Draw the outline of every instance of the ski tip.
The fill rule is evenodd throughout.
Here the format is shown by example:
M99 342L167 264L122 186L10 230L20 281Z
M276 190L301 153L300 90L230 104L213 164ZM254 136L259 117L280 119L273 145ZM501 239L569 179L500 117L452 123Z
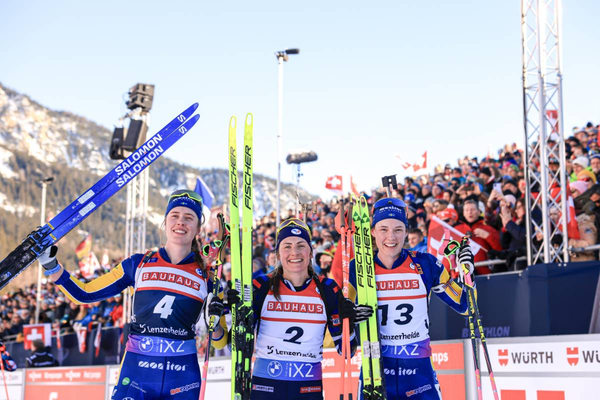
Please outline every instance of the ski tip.
M199 103L197 102L195 103L194 103L190 106L184 111L180 114L185 114L190 115L199 107Z
M236 128L237 120L235 116L232 116L230 119L230 123L229 125L230 129L234 129Z
M247 113L245 121L246 126L250 126L253 125L253 114L251 113Z

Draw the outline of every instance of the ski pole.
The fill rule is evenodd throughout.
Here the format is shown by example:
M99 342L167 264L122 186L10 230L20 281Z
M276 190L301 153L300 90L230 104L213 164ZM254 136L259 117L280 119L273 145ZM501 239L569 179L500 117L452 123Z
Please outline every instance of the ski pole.
M343 298L348 299L349 265L348 232L344 204L344 197L342 196L340 203L340 208L336 224L336 229L341 236L342 264L342 279L343 283L342 288ZM352 399L348 386L350 380L345 378L348 371L348 361L351 357L349 333L349 321L346 319L342 319L342 357L344 361L342 376L342 392L340 395L340 400L344 400L347 394L349 400Z
M221 276L223 263L223 251L227 246L229 239L229 228L225 222L223 214L219 213L217 217L219 221L219 228L221 232L219 232L220 241L219 246L213 246L213 242L205 246L203 250L205 256L210 256L211 249L216 248L218 251L213 269L213 295L218 295L218 291L220 283L219 277ZM210 354L210 348L212 340L212 334L218 321L215 321L214 316L211 316L208 326L208 333L206 341L207 344L205 354L205 359L203 365L201 381L202 382L200 400L204 400L207 383L207 377Z
M465 282L464 290L466 291L467 297L468 308L467 308L470 337L473 355L473 361L475 369L476 385L477 389L478 399L482 400L482 387L480 367L479 361L477 340L475 332L474 311L474 307L471 296L472 282L469 275L465 274ZM450 269L455 264L451 257L458 251L462 244L454 240L449 240L447 245L444 250L444 255L448 261ZM461 241L464 246L466 237Z
M473 358L475 369L476 382L478 397L479 400L482 400L482 390L481 373L479 360L477 339L475 334L474 309L473 300L471 296L471 287L464 287L467 293L468 303L468 317L470 334L471 344L472 344Z
M487 346L487 342L485 336L482 322L480 317L479 308L475 296L474 290L474 286L470 274L465 274L465 281L469 294L470 301L472 306L472 312L474 312L479 331L483 349L483 351L490 378L490 380L494 397L495 400L499 400L498 393L496 383L491 364L489 353ZM461 246L466 244L468 237L464 236L462 240Z
M481 317L479 313L479 307L475 298L475 291L472 285L473 285L470 275L466 280L470 285L467 290L469 291L469 296L470 302L473 308L472 310L475 314L475 318L479 329L479 335L481 339L481 344L483 348L483 353L488 370L490 374L490 381L492 385L492 392L494 395L494 399L498 400L498 389L496 386L496 379L492 370L492 364L490 360L490 355L487 346L487 341L484 334L483 329L483 325L481 322Z
M5 348L4 344L0 342L0 365L2 373L2 378L4 382L4 386L6 395L6 399L9 400L9 396L6 378L4 366L4 358Z

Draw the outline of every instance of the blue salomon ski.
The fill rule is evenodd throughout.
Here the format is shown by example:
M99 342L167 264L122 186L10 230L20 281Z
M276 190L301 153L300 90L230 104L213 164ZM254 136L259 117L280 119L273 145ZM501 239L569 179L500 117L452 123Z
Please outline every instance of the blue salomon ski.
M189 118L197 108L199 104L195 103L172 121L160 131L149 139L139 148L95 184L81 196L61 212L47 224L28 235L23 242L0 263L0 290L4 286L36 260L46 249L62 238L148 166L159 157L192 128L199 119L199 114Z

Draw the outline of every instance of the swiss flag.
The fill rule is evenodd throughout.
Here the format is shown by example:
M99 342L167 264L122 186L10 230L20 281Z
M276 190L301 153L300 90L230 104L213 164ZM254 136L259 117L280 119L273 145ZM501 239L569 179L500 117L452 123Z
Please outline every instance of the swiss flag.
M328 177L326 183L325 187L330 190L341 192L343 191L343 187L342 176L340 175L333 175L335 176Z
M37 339L40 339L44 342L45 346L51 346L51 332L52 332L50 323L45 323L41 324L35 324L23 325L24 349L29 350L33 349L32 342Z
M421 157L421 159L413 165L413 169L415 173L416 172L419 170L427 168L427 151L425 151Z
M428 253L429 253L437 257L440 261L444 260L444 256L443 251L448 243L444 243L445 230L448 231L450 240L455 240L459 242L462 240L463 234L453 227L443 221L436 216L433 216L430 223L428 234ZM474 256L483 248L473 240L469 240L469 244Z

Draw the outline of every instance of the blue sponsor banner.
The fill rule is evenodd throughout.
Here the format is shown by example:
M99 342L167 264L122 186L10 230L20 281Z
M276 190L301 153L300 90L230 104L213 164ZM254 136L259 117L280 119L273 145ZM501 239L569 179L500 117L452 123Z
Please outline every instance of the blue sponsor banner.
M598 262L578 262L580 263L534 265L521 272L476 277L478 293L478 303L486 337L509 337L551 335L584 334L588 333L600 270ZM470 337L466 316L462 316L453 311L433 294L430 304L430 333L432 340L441 340L466 338Z

